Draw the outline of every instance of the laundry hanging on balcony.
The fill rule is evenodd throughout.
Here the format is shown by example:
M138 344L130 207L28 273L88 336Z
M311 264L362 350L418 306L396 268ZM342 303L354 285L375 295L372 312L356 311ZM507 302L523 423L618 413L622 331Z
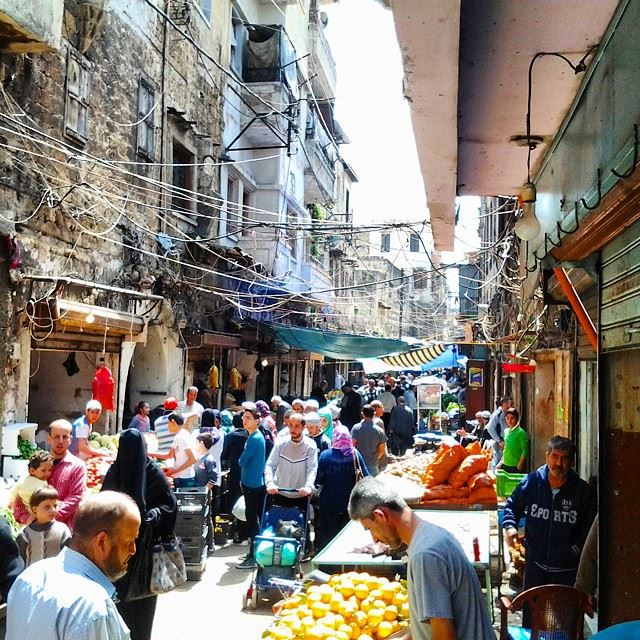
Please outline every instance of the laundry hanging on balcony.
M291 91L297 94L297 70L294 62L296 58L295 52L284 31L280 25L252 25L252 29L248 33L248 40L246 44L246 57L243 73L245 81L250 83L259 82L282 82L286 81Z

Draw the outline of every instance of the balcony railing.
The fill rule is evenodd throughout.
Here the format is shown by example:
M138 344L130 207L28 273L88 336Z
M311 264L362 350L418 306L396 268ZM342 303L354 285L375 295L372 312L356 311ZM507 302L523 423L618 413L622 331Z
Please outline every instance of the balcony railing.
M337 77L336 72L336 65L328 42L324 33L322 25L318 23L312 23L310 27L311 43L310 74L312 78L312 86L317 98L332 98L335 93L336 81Z

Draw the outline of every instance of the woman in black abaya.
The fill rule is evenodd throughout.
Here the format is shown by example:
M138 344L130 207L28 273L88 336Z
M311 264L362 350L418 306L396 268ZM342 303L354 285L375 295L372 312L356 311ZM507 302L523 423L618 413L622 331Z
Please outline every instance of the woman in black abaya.
M142 435L137 429L126 429L120 434L117 458L105 476L102 490L118 491L127 494L135 501L139 508L142 522L136 546L136 553L129 561L127 574L115 583L120 601L116 606L130 630L132 640L150 640L155 612L157 596L152 595L129 601L127 595L131 582L141 576L134 576L137 556L141 553L151 553L151 550L137 543L142 539L145 527L151 527L153 539L173 537L175 527L177 508L175 497L170 488L167 478L154 461L147 457L146 444Z

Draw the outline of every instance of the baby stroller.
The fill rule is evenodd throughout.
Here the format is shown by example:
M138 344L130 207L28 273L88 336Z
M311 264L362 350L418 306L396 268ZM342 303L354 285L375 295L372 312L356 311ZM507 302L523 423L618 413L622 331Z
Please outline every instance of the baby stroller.
M266 494L260 526L260 534L256 536L254 543L254 553L257 566L243 600L243 608L256 609L261 599L270 599L274 594L281 598L288 597L303 588L301 563L308 534L308 525L310 505L310 497L306 501L306 506L304 510L295 507L273 504L274 496ZM279 491L293 491L287 489Z

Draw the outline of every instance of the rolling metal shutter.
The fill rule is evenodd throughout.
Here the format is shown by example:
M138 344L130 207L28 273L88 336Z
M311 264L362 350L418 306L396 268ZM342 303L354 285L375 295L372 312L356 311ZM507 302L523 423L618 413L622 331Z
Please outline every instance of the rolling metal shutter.
M601 347L602 351L623 348L628 348L640 345L640 222L636 222L602 250L601 283L601 313L600 317Z

